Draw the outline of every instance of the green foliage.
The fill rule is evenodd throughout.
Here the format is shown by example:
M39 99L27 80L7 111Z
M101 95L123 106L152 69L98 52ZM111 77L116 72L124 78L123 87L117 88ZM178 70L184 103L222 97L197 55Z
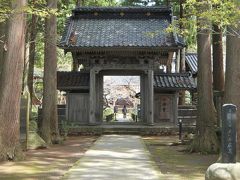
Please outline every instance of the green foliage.
M106 108L103 112L103 119L106 119L106 116L108 116L114 113L114 112L112 108Z
M179 19L174 21L172 25L170 25L167 31L169 32L173 32L177 33L181 35L186 38L185 39L186 43L189 48L194 48L196 43L196 40L197 30L204 29L208 29L212 30L212 27L207 23L206 22L206 26L203 26L199 27L197 23L197 19L203 19L217 25L223 30L225 30L227 26L231 25L232 26L236 26L239 22L240 16L240 12L238 8L239 4L237 1L221 0L210 0L206 1L190 0L186 0L185 4L183 5L184 7L184 18ZM210 10L204 8L207 6L210 7ZM178 27L182 27L181 29Z
M96 0L98 1L94 0L85 0L83 5L86 6L114 6L118 5L118 2L115 0Z
M185 7L186 17L191 16L195 16L198 18L200 18L208 20L213 23L218 25L219 27L224 28L229 25L236 25L240 17L240 12L238 8L239 4L239 2L232 0L212 0L204 1L190 0L186 0L186 2L184 5ZM204 6L208 6L212 8L210 11L205 9Z
M37 35L36 40L36 45L35 60L35 65L37 68L41 68L43 67L44 51L44 36L43 32L39 32Z
M190 16L187 18L182 18L178 20L174 20L169 26L167 29L167 32L173 32L183 37L184 37L185 42L188 47L188 49L194 49L196 48L196 44L197 38L196 40L197 34L197 20L195 16ZM183 27L182 29L179 28L181 24L182 28Z
M31 0L29 0L27 6L23 7L25 8L17 9L11 9L11 1L7 0L0 0L0 22L2 22L6 20L13 14L21 12L25 12L27 14L34 14L40 17L46 17L50 15L51 14L56 14L57 16L57 9L52 9L47 7L46 5L46 1L44 0L36 0L35 2Z
M9 0L0 0L0 22L2 22L9 18L10 14L11 14L11 10Z
M36 15L40 17L47 17L51 14L55 14L55 15L59 14L56 12L59 10L55 9L52 9L47 7L46 2L46 0L35 0L35 2L31 0L28 3L27 7L25 7L25 12L28 14L32 14Z
M235 1L223 0L209 0L207 1L199 2L195 0L187 0L185 4L186 17L187 16L194 16L200 19L204 19L209 21L219 26L219 28L223 29L227 26L231 25L232 26L236 26L239 22L240 16L240 12L238 8L239 4ZM204 9L204 6L207 6L212 7L208 10ZM209 27L198 27L200 29L207 28Z
M60 0L58 4L59 13L58 14L57 24L58 28L57 27L58 33L58 34L62 34L63 32L66 21L67 18L71 16L72 12L72 10L76 7L76 3L75 0Z

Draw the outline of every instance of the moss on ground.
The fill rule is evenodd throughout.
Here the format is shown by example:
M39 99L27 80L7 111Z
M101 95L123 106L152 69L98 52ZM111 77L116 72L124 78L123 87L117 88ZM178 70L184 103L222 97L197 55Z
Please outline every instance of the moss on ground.
M83 156L85 152L93 143L97 138L96 136L81 136L77 137L69 137L67 141L63 142L65 144L53 145L46 149L31 150L25 153L26 155L26 159L22 161L14 162L0 162L0 179L7 180L38 180L45 179L43 180L60 179L68 170L68 169L72 167L77 160Z
M207 168L213 163L217 161L218 155L203 155L195 153L190 153L186 152L187 145L179 145L177 137L173 136L174 137L147 137L143 138L153 158L159 167L162 174L169 175L172 179L181 180L200 180L204 179Z

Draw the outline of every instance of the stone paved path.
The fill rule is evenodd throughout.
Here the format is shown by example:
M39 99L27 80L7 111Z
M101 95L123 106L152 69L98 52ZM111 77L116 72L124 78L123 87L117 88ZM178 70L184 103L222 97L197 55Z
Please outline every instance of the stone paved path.
M135 180L158 180L162 176L155 164L151 159L148 151L143 143L140 136L126 135L104 135L97 140L92 148L87 151L84 157L79 160L74 167L70 169L68 173L64 177L64 179L71 180Z
M125 118L123 118L123 114L117 114L117 118L116 116L117 122L133 122L131 118L128 116Z

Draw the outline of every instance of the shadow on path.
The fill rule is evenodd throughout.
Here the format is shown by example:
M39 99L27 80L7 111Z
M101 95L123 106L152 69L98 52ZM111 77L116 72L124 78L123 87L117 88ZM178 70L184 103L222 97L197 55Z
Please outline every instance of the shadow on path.
M87 151L83 158L81 158L77 164L66 174L64 179L74 180L76 179L87 180L91 179L92 180L98 179L105 180L127 179L131 180L142 179L154 180L163 179L167 178L161 178L161 174L158 170L154 162L151 160L149 152L146 149L140 136L124 135L103 135L99 140L95 142L94 146Z

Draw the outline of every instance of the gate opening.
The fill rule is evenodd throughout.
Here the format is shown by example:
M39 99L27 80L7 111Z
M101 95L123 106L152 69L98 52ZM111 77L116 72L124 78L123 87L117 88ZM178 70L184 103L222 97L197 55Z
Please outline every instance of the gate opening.
M115 122L120 123L130 123L139 122L140 120L140 102L140 76L104 76L103 80L104 84L103 89L103 121L109 123Z

